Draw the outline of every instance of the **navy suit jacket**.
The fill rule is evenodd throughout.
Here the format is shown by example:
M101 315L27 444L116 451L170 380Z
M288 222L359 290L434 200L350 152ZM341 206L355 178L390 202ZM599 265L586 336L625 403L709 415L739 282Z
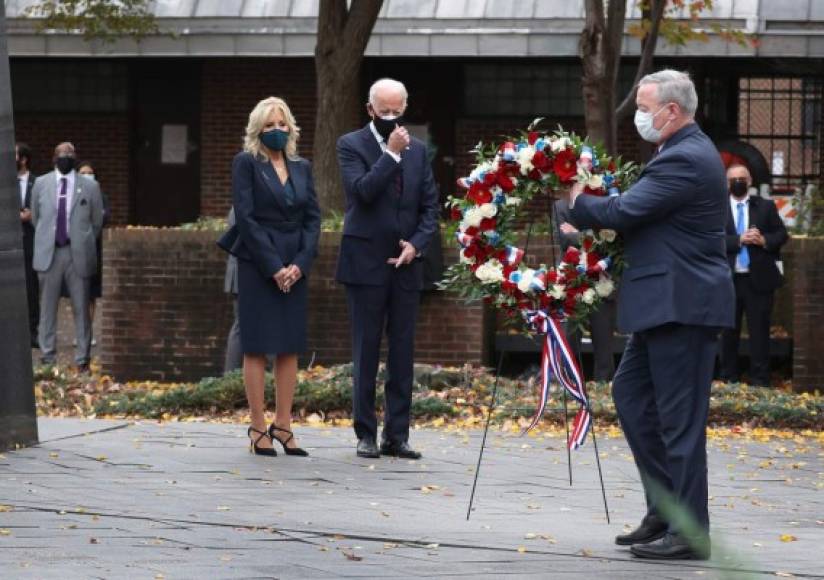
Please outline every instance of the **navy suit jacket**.
M314 187L310 163L303 159L287 160L286 164L296 195L293 205L286 205L285 190L269 160L258 160L251 153L241 152L234 157L232 170L233 204L237 225L218 243L239 259L254 262L264 277L269 279L284 267L294 264L299 267L303 275L307 276L316 255L320 229L320 212Z
M735 298L731 273L726 257L725 232L729 204L725 171L717 150L712 142L694 122L681 129L668 139L660 153L643 169L637 182L620 197L597 197L585 194L577 197L571 214L576 223L583 227L602 227L618 230L624 237L626 269L622 275L618 309L618 327L625 332L638 332L669 323L733 328Z
M759 293L765 294L773 292L783 284L783 277L775 263L780 259L780 249L790 237L773 201L755 196L751 196L748 201L748 219L749 226L758 228L765 239L766 247L747 245L750 260L749 269L752 287ZM741 247L740 238L737 233L731 206L728 204L728 213L726 229L726 247L730 268L734 271L736 259Z
M346 134L338 140L337 151L346 200L346 208L336 278L340 283L356 285L383 285L388 283L394 266L387 264L388 258L400 256L400 239L409 241L421 255L425 253L438 226L439 196L423 142L413 137L408 149L402 152L400 163L382 151L368 124L362 129ZM420 291L423 287L423 265L420 259L415 259L412 263L401 267L397 273L402 288ZM399 191L398 185L399 178L403 185Z

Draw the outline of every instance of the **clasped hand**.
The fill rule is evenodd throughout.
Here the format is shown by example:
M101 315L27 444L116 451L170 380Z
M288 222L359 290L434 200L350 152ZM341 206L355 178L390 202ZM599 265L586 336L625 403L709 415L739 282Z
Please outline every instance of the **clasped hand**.
M302 278L302 273L300 269L297 265L293 264L292 265L284 267L273 276L274 281L276 282L280 290L285 293L288 293L293 285Z
M393 265L397 268L405 264L411 263L416 256L417 252L416 248L409 242L405 240L400 240L399 244L401 248L401 254L396 258L389 258L386 263Z
M755 245L765 247L766 241L762 233L756 227L751 227L740 236L740 245Z

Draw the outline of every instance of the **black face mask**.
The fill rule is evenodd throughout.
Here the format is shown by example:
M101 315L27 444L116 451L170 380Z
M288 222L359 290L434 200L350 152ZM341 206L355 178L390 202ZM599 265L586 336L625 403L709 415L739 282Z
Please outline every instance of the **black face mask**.
M734 197L741 198L747 195L749 187L746 179L742 178L736 178L729 181L729 191Z
M404 119L402 115L392 118L382 118L377 115L373 117L373 122L377 131L386 142L396 126L403 126Z
M56 166L59 172L64 175L70 173L75 167L76 161L75 157L58 157L56 161Z

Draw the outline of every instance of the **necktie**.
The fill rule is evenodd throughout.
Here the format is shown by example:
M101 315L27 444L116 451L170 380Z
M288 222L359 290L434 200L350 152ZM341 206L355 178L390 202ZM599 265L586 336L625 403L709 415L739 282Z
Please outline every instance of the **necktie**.
M69 241L67 223L67 180L64 176L61 180L61 186L58 201L58 208L55 243L59 247L67 245Z
M744 225L744 220L745 202L737 202L737 208L736 231L739 236L743 234L745 230ZM750 261L748 253L748 248L744 245L742 245L737 257L739 268L744 269L748 269Z

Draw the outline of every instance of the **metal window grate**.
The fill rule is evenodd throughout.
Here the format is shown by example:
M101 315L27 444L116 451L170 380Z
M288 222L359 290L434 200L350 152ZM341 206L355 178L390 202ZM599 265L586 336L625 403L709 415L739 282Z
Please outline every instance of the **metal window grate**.
M800 77L754 77L739 79L739 105L738 126L739 138L755 146L765 157L772 168L773 190L789 192L799 186L817 180L821 177L822 120L822 96L824 84L820 78Z

